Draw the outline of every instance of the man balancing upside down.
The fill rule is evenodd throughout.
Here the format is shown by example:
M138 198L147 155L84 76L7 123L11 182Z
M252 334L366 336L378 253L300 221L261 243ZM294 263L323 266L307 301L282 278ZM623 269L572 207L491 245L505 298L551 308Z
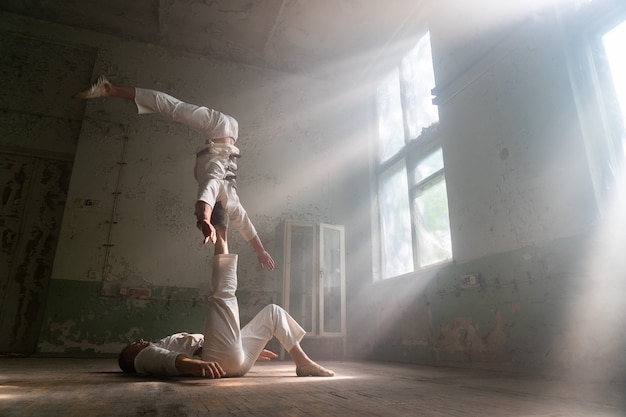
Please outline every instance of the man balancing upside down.
M159 376L188 375L208 378L239 377L245 375L257 360L270 360L279 357L274 353L265 349L266 344L275 336L289 354L296 367L296 376L312 376L333 377L334 372L321 366L309 358L299 344L306 332L283 308L273 304L267 306L258 313L247 325L240 329L238 302L235 294L237 286L237 265L238 255L229 253L226 236L227 220L221 208L217 205L210 220L216 231L215 254L213 260L210 292L204 327L204 334L179 333L166 337L155 343L146 342L142 339L125 347L119 355L119 366L125 372Z
M121 86L113 84L105 76L101 76L91 86L77 93L72 97L80 99L117 98L133 101L139 114L158 113L165 117L201 132L206 141L196 149L196 157L194 175L198 184L197 198L195 204L196 223L203 235L204 243L215 242L216 234L210 219L215 206L220 203L227 213L233 225L256 252L259 264L262 268L272 271L275 266L274 261L269 253L265 250L260 238L246 211L241 204L236 188L237 159L241 156L239 150L235 145L238 137L238 122L233 117L213 109L184 102L172 96L160 91L129 86Z

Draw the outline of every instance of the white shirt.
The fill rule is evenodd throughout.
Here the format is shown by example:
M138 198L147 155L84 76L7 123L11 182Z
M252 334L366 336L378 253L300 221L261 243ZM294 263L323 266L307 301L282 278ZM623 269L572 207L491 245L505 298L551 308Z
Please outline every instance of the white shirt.
M175 365L176 357L182 353L190 357L194 357L195 353L202 347L205 337L201 334L177 333L162 339L157 342L151 344L139 352L134 361L136 371L140 374L163 375L181 375Z

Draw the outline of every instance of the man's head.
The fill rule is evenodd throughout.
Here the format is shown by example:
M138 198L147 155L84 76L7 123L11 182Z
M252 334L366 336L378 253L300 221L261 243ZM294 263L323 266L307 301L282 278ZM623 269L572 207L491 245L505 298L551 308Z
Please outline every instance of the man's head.
M150 343L142 339L132 343L126 346L120 353L118 357L118 364L121 370L126 373L136 373L134 362L136 357L139 353L142 350L150 344Z

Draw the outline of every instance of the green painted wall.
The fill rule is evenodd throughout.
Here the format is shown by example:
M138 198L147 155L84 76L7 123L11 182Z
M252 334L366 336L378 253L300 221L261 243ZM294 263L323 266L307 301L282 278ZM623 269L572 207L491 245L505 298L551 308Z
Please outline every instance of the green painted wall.
M164 287L152 288L152 294L149 299L103 296L99 283L81 281L56 279L51 281L47 301L45 318L39 340L38 353L42 355L108 356L117 355L125 345L140 338L147 340L156 340L176 332L202 333L207 296L196 290L177 287ZM238 297L244 304L248 297L247 291L237 292ZM244 325L251 318L243 315L240 319Z
M39 350L49 354L53 353L78 355L111 354L119 353L122 347L130 342L138 339L155 340L178 331L201 332L204 315L204 301L200 300L196 291L173 288L160 288L153 291L153 298L148 300L124 298L109 298L100 296L101 292L100 283L56 279L51 282L46 310L47 311L39 343ZM166 301L169 296L178 298L191 300L195 298L200 301ZM163 300L154 299L163 297Z
M371 351L368 357L383 360L499 369L567 376L619 379L625 377L626 361L624 350L626 338L626 316L621 309L625 286L607 281L607 275L589 273L588 259L594 249L589 236L579 236L546 243L458 264L447 264L422 275L393 279L375 284L366 292L362 293L360 303L376 306L359 312L362 321L375 324L369 327ZM479 287L462 289L460 276L473 273L480 273Z

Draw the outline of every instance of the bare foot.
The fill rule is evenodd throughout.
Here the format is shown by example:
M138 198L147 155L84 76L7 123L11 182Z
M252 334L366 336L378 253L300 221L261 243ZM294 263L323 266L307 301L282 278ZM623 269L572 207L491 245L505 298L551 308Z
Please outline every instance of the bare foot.
M89 87L73 95L73 98L78 99L88 99L99 98L108 96L112 87L111 83L108 81L104 75L101 75L96 82Z
M302 377L310 376L323 377L332 377L336 374L331 370L327 369L314 362L308 364L299 366L296 367L296 372L297 376Z

